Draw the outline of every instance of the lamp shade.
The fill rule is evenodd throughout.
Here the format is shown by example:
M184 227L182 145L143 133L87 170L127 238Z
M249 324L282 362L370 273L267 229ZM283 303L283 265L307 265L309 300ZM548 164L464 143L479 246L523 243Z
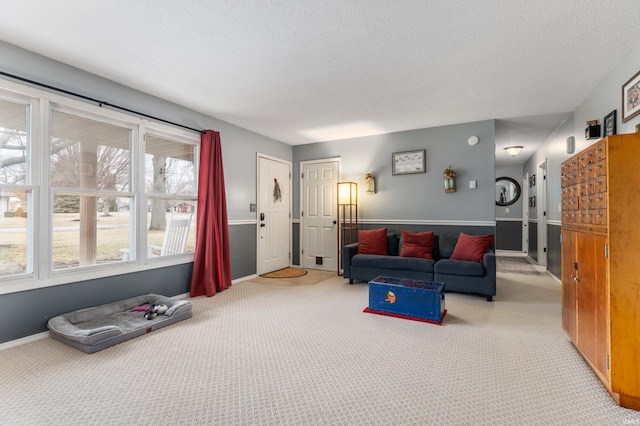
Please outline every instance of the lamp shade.
M357 205L357 183L353 182L340 182L337 184L338 192L338 205Z
M513 157L514 157L519 154L519 153L523 148L523 146L510 146L505 148L506 152Z

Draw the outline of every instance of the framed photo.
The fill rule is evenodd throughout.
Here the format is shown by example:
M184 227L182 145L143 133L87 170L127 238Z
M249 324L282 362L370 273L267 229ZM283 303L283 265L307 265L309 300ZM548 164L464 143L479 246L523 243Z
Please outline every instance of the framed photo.
M602 136L615 135L616 133L616 116L617 110L613 110L612 112L605 116L603 121L604 123L604 135Z
M622 86L622 123L626 122L640 113L640 71L629 80Z
M426 173L426 149L409 151L399 152L392 153L392 174L395 175L419 173Z

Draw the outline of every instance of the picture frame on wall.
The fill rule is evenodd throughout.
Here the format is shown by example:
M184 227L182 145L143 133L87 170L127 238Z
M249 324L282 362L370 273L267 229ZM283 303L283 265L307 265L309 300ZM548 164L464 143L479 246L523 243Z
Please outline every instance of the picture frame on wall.
M611 135L615 135L616 133L616 120L617 110L614 110L605 116L603 121L604 125L604 137Z
M424 149L419 150L396 152L392 153L392 175L396 175L420 173L426 173L426 150Z
M640 114L640 70L622 86L622 121L623 123L628 121L639 114Z

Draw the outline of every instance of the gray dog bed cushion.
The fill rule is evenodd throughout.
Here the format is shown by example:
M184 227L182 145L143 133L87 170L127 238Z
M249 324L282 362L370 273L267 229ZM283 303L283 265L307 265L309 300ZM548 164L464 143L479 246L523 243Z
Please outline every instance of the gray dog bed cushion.
M120 301L79 310L51 318L47 324L52 338L87 353L93 353L114 345L150 332L188 318L192 317L192 307L189 301L172 299L164 296L153 294L147 294ZM149 320L144 317L145 311L133 311L133 308L153 304L163 304L168 307L167 311Z

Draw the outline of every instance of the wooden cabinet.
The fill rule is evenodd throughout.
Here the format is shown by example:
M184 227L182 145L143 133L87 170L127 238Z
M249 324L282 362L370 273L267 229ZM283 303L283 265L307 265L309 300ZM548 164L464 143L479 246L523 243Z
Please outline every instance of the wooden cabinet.
M563 162L561 168L562 222L562 326L573 343L618 403L624 407L640 410L640 333L640 225L640 170L640 133L608 136Z

